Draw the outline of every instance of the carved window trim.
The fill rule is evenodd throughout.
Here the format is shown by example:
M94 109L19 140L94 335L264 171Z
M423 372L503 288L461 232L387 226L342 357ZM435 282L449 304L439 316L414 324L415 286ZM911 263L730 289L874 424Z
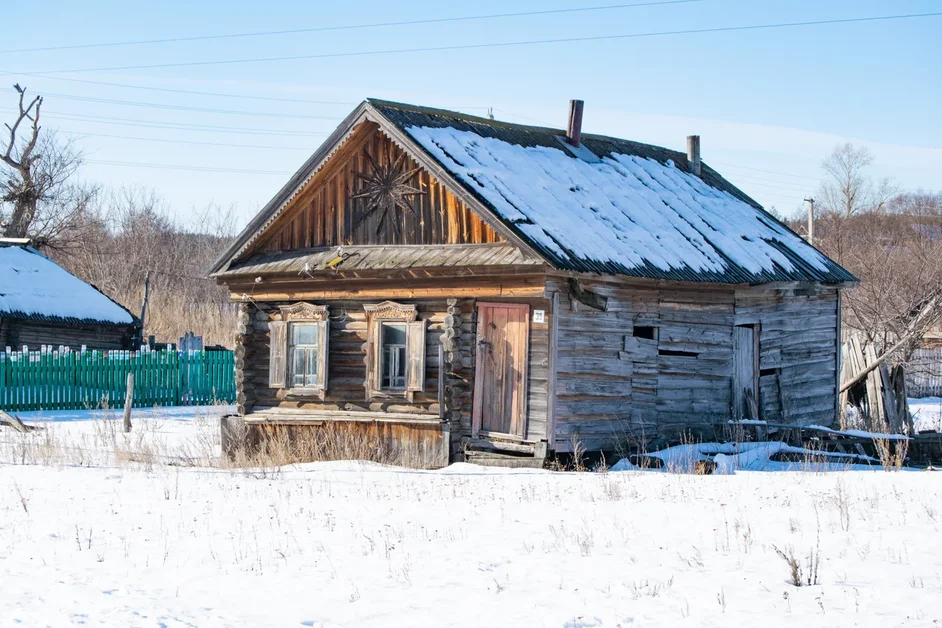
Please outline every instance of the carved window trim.
M418 314L417 308L415 304L402 304L387 300L381 303L375 304L365 304L363 308L371 322L375 320L398 321L409 323L416 321Z
M282 305L270 315L270 386L284 389L287 395L308 396L316 396L324 400L328 386L329 348L329 308L325 305L319 305L303 302L297 302L290 305ZM296 323L316 325L318 337L318 383L313 386L291 386L292 377L290 360L291 352L291 326ZM272 366L276 360L280 362L277 367Z
M386 301L376 304L364 304L363 308L367 316L367 325L368 331L365 387L367 401L374 400L404 399L410 402L414 401L414 393L424 390L425 354L426 347L424 339L425 321L418 320L418 310L416 304L403 304L391 301ZM407 380L405 389L383 389L381 385L382 323L402 323L406 325L407 341L406 355L407 363ZM419 334L421 326L421 340L413 347L415 335ZM414 366L412 360L419 360Z
M272 317L273 320L280 320L286 322L317 322L326 321L329 316L329 308L325 305L319 305L303 302L297 302L290 305L280 305L278 311Z

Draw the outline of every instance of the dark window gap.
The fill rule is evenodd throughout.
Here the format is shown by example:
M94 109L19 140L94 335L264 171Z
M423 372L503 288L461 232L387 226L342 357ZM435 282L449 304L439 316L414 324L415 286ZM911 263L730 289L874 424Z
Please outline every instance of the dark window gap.
M695 352L663 349L659 349L657 353L661 356L680 357L690 357L695 358L699 357L699 353Z
M657 335L657 328L653 326L634 326L633 331L633 336L639 338L651 340L655 340Z
M760 370L760 377L763 377L775 375L779 375L782 369L778 368L767 368Z

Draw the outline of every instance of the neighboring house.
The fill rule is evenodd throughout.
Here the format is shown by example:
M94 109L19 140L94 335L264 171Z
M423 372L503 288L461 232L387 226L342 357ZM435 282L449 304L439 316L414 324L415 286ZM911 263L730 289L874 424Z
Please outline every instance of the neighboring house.
M129 349L139 329L139 322L131 313L92 286L73 276L57 264L28 245L28 241L23 239L0 239L0 351L7 346L18 351L25 346L32 350L38 350L43 346L98 349Z
M239 409L248 425L290 425L292 432L342 426L426 457L424 465L444 464L464 452L497 451L540 459L550 451L615 449L631 442L722 436L730 419L758 419L795 424L836 424L840 290L857 279L802 240L699 159L699 138L691 137L689 154L615 138L581 133L581 103L574 101L569 131L512 124L446 111L369 99L356 108L218 259L210 271L243 306L237 355Z

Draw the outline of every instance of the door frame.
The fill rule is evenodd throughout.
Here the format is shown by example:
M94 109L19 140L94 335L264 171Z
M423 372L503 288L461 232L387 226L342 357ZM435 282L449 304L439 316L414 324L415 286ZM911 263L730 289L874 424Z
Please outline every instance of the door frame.
M529 351L530 319L530 305L518 303L486 302L478 302L476 315L474 388L472 410L472 437L476 439L479 435L496 436L520 440L525 440L527 431L528 392ZM525 311L524 319L526 326L526 332L523 339L523 366L521 382L521 389L522 401L519 420L520 434L495 432L482 430L483 410L483 394L484 378L480 376L483 369L483 353L477 349L478 344L482 338L481 311L481 306L488 307L500 307ZM514 425L514 417L511 417L510 424Z
M736 387L746 390L745 381L739 379L743 375L736 366L740 361L738 353L741 345L737 337L737 329L749 329L751 333L751 348L753 353L750 366L752 371L752 381L748 382L752 389L756 416L751 418L757 420L761 419L760 382L760 336L761 328L759 323L734 324L733 333L733 367L731 407L731 417L734 421L746 419L747 414L742 411L743 394Z

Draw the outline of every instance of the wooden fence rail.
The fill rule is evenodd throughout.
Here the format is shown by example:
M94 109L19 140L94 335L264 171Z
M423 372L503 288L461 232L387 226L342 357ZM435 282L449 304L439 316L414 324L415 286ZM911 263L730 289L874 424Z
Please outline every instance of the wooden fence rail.
M907 390L910 397L942 397L942 347L915 350L909 364L907 372Z
M75 351L65 349L0 353L0 410L13 411L80 409L102 407L120 407L124 402L129 372L134 374L133 407L196 405L235 401L234 353L230 351Z

